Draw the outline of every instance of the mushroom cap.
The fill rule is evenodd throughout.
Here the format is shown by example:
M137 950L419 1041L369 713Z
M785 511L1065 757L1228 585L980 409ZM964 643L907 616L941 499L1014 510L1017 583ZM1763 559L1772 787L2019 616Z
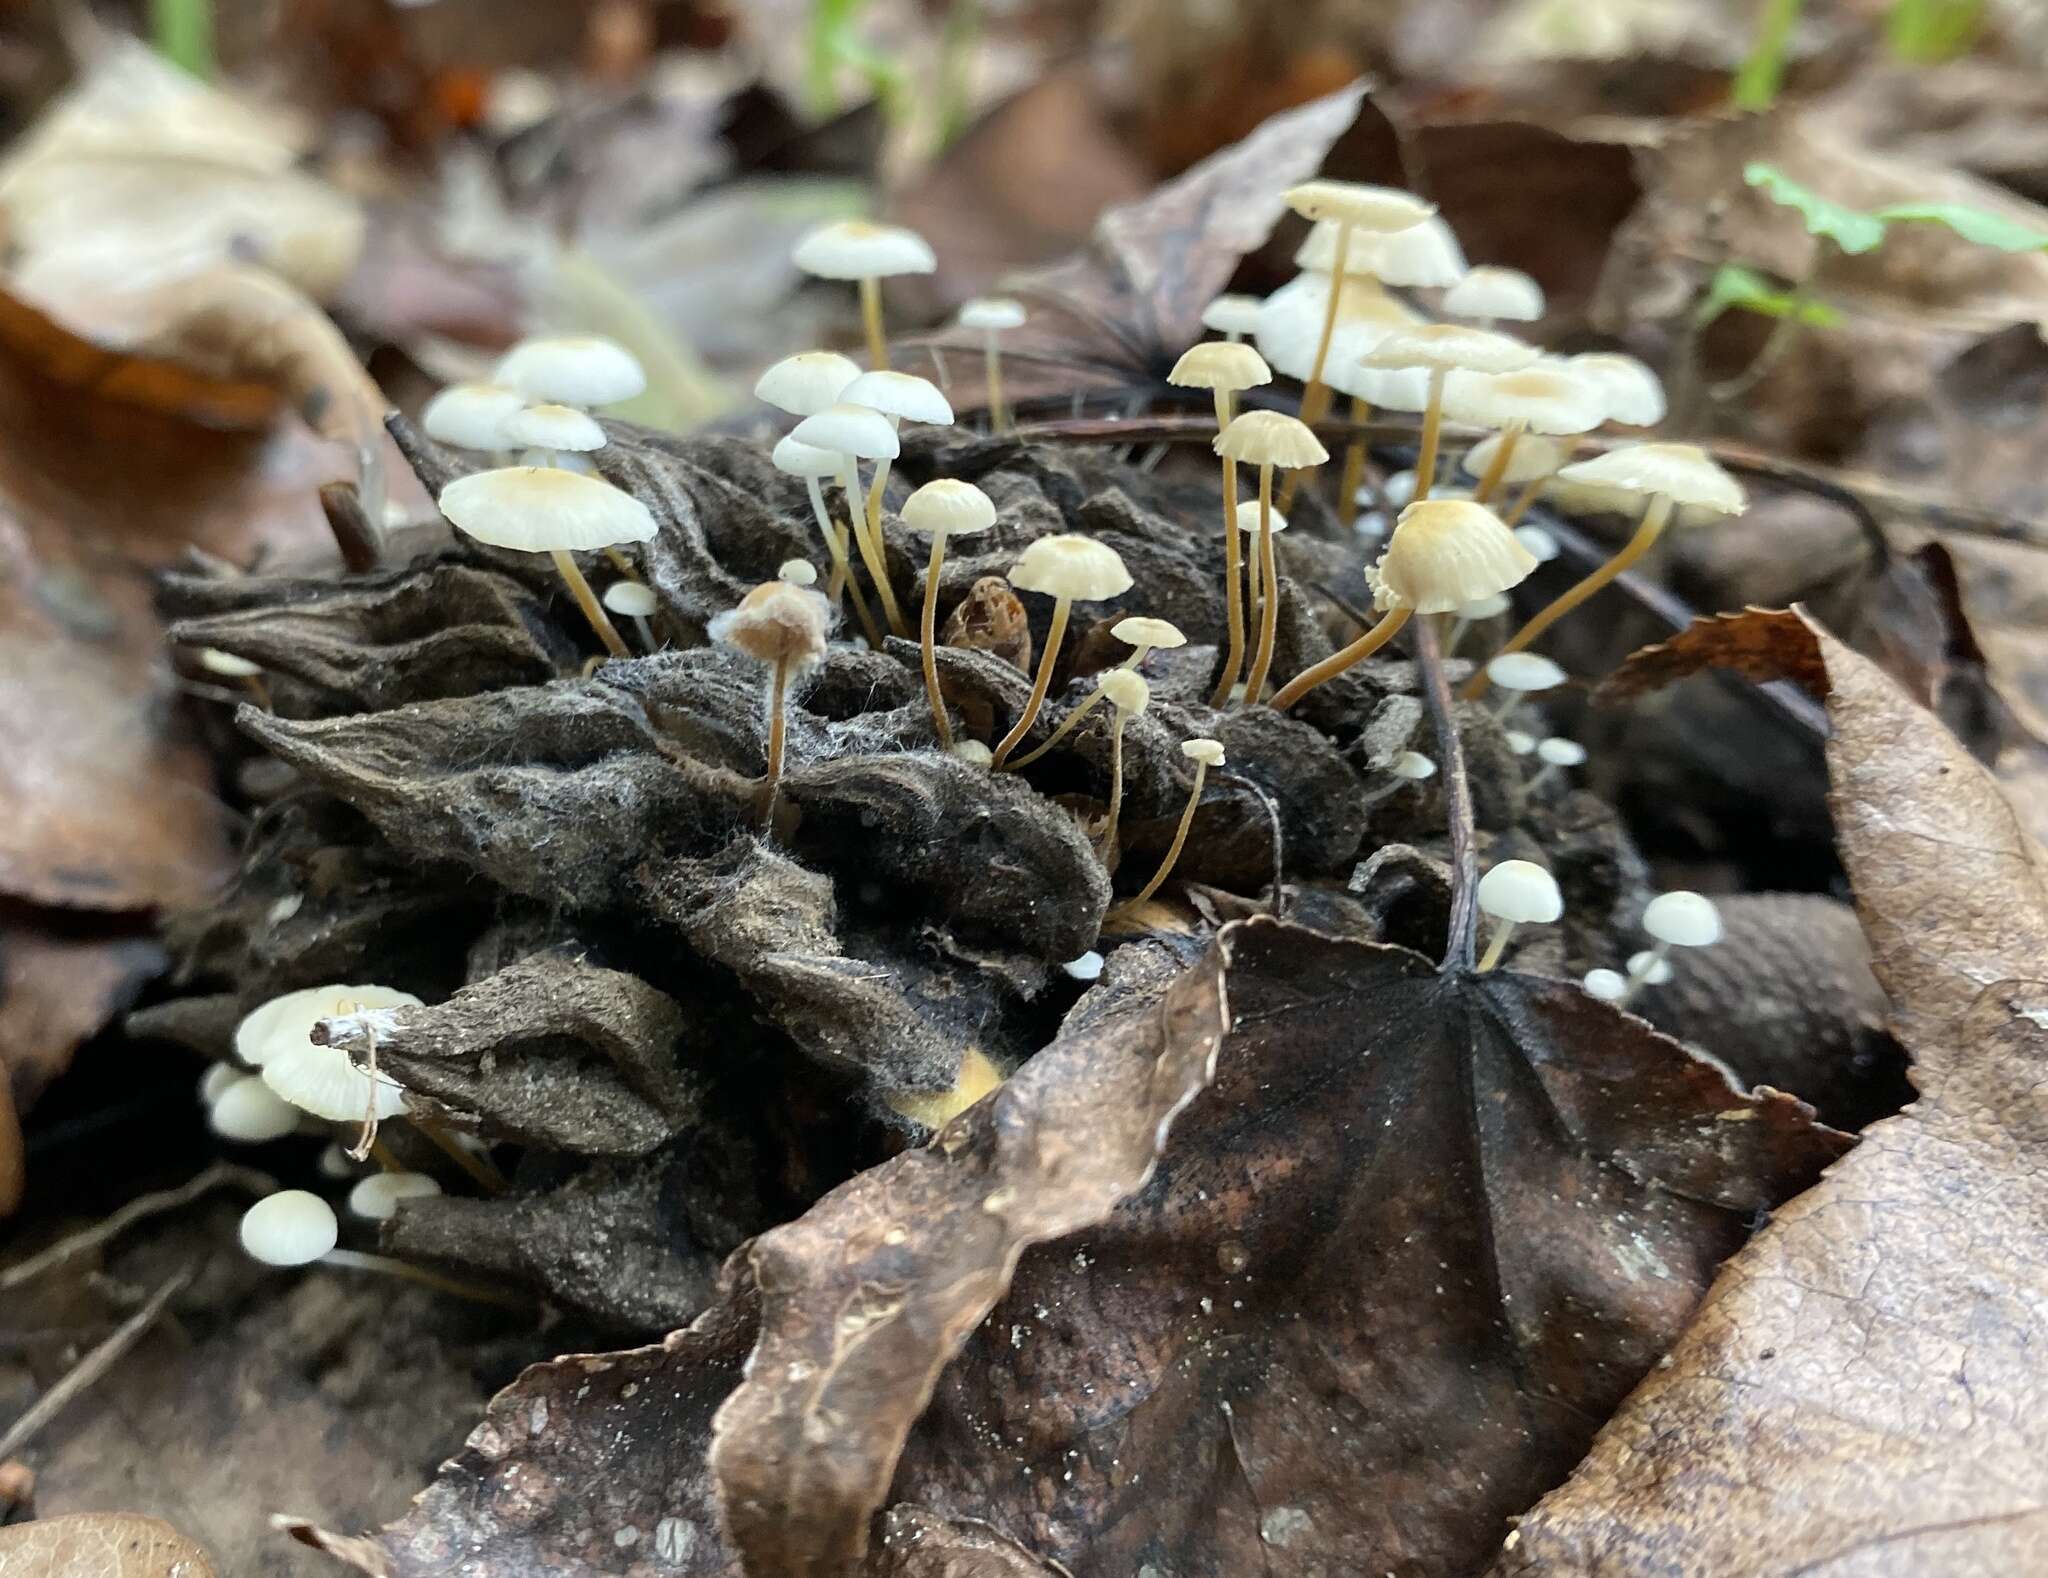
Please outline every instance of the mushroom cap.
M276 1095L257 1075L243 1075L226 1084L207 1109L210 1128L222 1138L242 1143L264 1143L296 1132L302 1113Z
M805 559L792 559L783 562L778 568L777 579L802 587L813 587L818 579L816 567Z
M1214 452L1246 464L1292 469L1321 465L1329 459L1328 453L1311 429L1294 417L1275 411L1253 411L1237 416L1213 443Z
M1295 212L1312 221L1333 221L1368 232L1399 232L1419 224L1436 213L1436 206L1406 191L1393 187L1317 178L1294 186L1283 193L1283 199Z
M544 403L528 407L507 419L502 430L512 444L524 448L585 453L605 447L607 437L601 426L585 412L570 406Z
M493 546L526 552L589 551L624 543L648 541L657 534L653 516L639 500L601 479L557 468L521 466L478 472L455 480L442 490L438 505L448 520L468 535Z
M260 675L263 671L260 665L248 659L215 647L200 647L195 650L195 659L199 667L210 673L224 677L245 678Z
M1102 673L1097 680L1097 689L1107 697L1118 714L1128 716L1142 713L1150 703L1150 685L1135 669L1115 668Z
M210 1107L231 1083L248 1076L230 1062L220 1061L208 1065L198 1084L198 1092L202 1105Z
M1433 217L1408 230L1364 238L1367 244L1361 251L1354 242L1353 250L1361 255L1360 267L1368 269L1383 284L1404 287L1443 287L1455 283L1467 270L1465 257L1450 226L1439 217Z
M1512 753L1518 756L1527 756L1533 752L1538 742L1535 736L1525 731L1514 729L1505 729L1502 734Z
M603 406L631 399L646 389L645 373L634 355L613 340L593 335L535 337L514 346L496 365L491 381L519 390L531 400L582 406Z
M791 662L810 663L823 655L831 622L831 609L825 598L816 591L777 579L753 587L736 607L712 618L706 630L712 640L729 645L764 663Z
M1095 601L1119 595L1130 588L1133 580L1116 551L1092 538L1078 534L1052 534L1038 538L1029 544L1009 571L1007 579L1015 589L1081 601Z
M1195 737L1184 741L1181 746L1182 755L1207 767L1218 767L1225 763L1225 748L1221 741L1208 737Z
M1551 562L1560 556L1561 548L1554 534L1540 526L1525 525L1514 528L1514 536L1539 564Z
M1549 476L1567 453L1566 447L1547 438L1525 433L1518 441L1510 456L1504 477L1508 483L1518 484ZM1461 468L1466 474L1476 477L1481 476L1491 467L1503 441L1501 433L1489 435L1466 451L1461 460ZM1448 387L1446 393L1446 410L1448 410Z
M1510 859L1496 864L1480 878L1475 892L1480 910L1495 918L1515 923L1545 924L1556 921L1562 914L1562 897L1554 878L1544 868L1529 861Z
M1540 354L1535 348L1507 335L1469 325L1441 323L1422 325L1390 335L1364 359L1367 366L1392 369L1420 367L1488 373L1502 373L1520 370L1536 362Z
M602 605L610 611L627 617L646 618L654 615L658 607L658 601L652 590L642 583L630 580L618 580L609 585L602 594Z
M462 449L493 451L511 447L504 434L504 424L528 405L527 395L505 385L483 382L464 382L446 386L429 401L421 415L421 430L438 443Z
M1342 384L1332 382L1345 393L1385 409L1421 412L1427 410L1431 397L1431 375L1426 368L1378 369L1362 363L1344 372ZM1413 490L1411 473L1410 497Z
M239 1234L243 1250L260 1263L282 1267L300 1266L316 1261L333 1249L338 1241L338 1223L335 1213L325 1200L307 1190L287 1189L270 1194L249 1207L241 1220Z
M260 1070L276 1053L312 1045L311 1032L317 1023L364 1009L421 1006L423 1000L411 993L373 984L334 984L296 990L268 1000L240 1019L233 1035L234 1052L245 1063Z
M1674 978L1675 970L1668 958L1659 957L1654 950L1642 950L1630 955L1626 963L1628 975L1639 979L1646 984L1654 986L1666 984Z
M1260 353L1250 345L1241 342L1205 341L1193 346L1180 357L1166 379L1176 386L1239 391L1268 383L1272 380L1272 371Z
M1653 370L1637 359L1622 353L1592 352L1569 357L1569 368L1600 390L1606 402L1609 419L1629 426L1652 426L1664 420L1667 408L1663 385Z
M443 1191L440 1183L431 1175L415 1172L392 1172L380 1171L364 1177L353 1186L347 1198L347 1205L352 1214L375 1221L385 1221L394 1217L400 1200L440 1195Z
M1545 293L1532 277L1516 269L1484 264L1471 269L1448 290L1440 302L1444 311L1458 316L1527 321L1540 320L1545 310Z
M1469 501L1432 499L1406 506L1371 577L1379 608L1406 607L1419 614L1446 613L1520 583L1536 565L1490 509Z
M776 443L770 459L777 469L793 476L816 478L835 476L843 469L843 460L838 452L800 441L791 436L785 436Z
M1583 746L1574 741L1561 737L1547 737L1538 742L1535 753L1542 762L1549 765L1564 767L1574 767L1582 765L1587 759L1587 752Z
M1249 534L1256 534L1260 528L1260 507L1257 498L1239 501L1236 510L1236 524L1240 531ZM1269 508L1270 530L1276 534L1287 531L1289 523L1285 514L1277 508Z
M1437 765L1431 758L1421 753L1410 750L1398 753L1388 765L1387 770L1395 776L1415 781L1424 781L1436 775Z
M1119 621L1111 627L1111 634L1117 639L1135 648L1172 650L1185 645L1187 639L1184 633L1170 621L1148 616L1129 616Z
M860 366L851 359L836 352L819 350L794 354L775 362L760 375L754 387L756 398L798 417L811 416L840 400L843 389L861 376Z
M1474 620L1495 618L1509 610L1513 600L1504 592L1477 599L1460 606L1456 613L1462 619Z
M1305 380L1311 372L1333 281L1328 275L1303 272L1263 300L1253 329L1261 354L1272 367L1289 376ZM1376 345L1389 329L1422 321L1370 279L1347 277L1339 287L1337 326L1325 364L1325 377L1336 367L1341 346L1354 343L1344 330L1357 323L1361 337L1355 355L1363 355L1365 344Z
M1537 434L1579 434L1600 426L1607 414L1605 400L1591 384L1562 371L1532 365L1519 371L1498 374L1452 372L1445 382L1442 409L1447 419L1497 429L1518 421Z
M1103 974L1104 960L1102 953L1091 949L1073 959L1062 963L1061 967L1071 978L1081 981L1094 981Z
M1246 294L1224 293L1212 299L1203 309L1201 319L1203 326L1213 332L1247 334L1255 332L1262 298Z
M900 512L900 518L911 530L928 535L964 535L982 532L994 525L998 515L994 503L982 489L972 483L950 478L940 478L921 486L908 497Z
M1675 946L1693 947L1708 946L1719 941L1723 933L1722 923L1716 907L1706 896L1688 890L1678 890L1658 895L1646 906L1643 917L1643 929L1656 941Z
M993 763L993 750L983 741L966 738L956 740L951 748L951 754L971 765L987 768Z
M1610 969L1596 968L1586 973L1582 980L1582 986L1586 993L1598 1000L1610 1002L1618 1001L1627 991L1628 983L1624 976Z
M1000 297L985 297L968 300L959 310L957 321L962 328L989 331L1001 331L1021 327L1027 320L1027 312L1022 303L1012 298Z
M847 220L825 224L806 233L795 245L791 260L805 273L828 279L853 280L935 271L937 259L928 243L912 229L862 220Z
M867 407L889 417L922 424L949 425L955 420L954 412L944 394L929 380L915 374L883 369L862 373L841 391L837 403Z
M1622 447L1563 468L1557 475L1565 482L1604 485L1668 498L1676 503L1719 515L1741 514L1747 503L1741 486L1697 445L1673 443L1647 443Z
M275 1052L264 1064L260 1076L273 1093L299 1110L335 1122L360 1121L372 1114L380 1121L403 1114L407 1108L403 1087L383 1074L373 1078L356 1066L343 1048L309 1043Z
M796 425L789 436L804 444L867 460L894 459L900 454L900 439L885 415L872 407L841 401L805 418Z
M1548 691L1564 684L1568 677L1565 671L1553 661L1539 654L1519 651L1497 655L1486 664L1485 671L1490 681L1503 689L1523 694L1530 694Z

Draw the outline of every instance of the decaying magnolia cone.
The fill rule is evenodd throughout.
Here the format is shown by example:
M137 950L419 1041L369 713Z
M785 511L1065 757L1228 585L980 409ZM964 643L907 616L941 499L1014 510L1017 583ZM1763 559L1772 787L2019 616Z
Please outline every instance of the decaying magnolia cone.
M1149 707L1150 687L1142 676L1130 669L1117 668L1100 676L1097 689L1108 698L1114 712L1112 735L1111 790L1108 813L1099 846L1105 855L1114 849L1123 796L1123 736L1130 718L1141 714Z
M1134 583L1117 552L1094 539L1078 534L1053 534L1033 540L1007 575L1012 588L1054 597L1054 611L1029 698L1021 715L994 749L993 764L999 771L1027 733L1042 709L1074 601L1098 601L1123 594Z
M529 400L582 408L601 407L630 400L646 390L645 374L636 358L622 346L601 336L535 336L515 346L496 364L491 381L523 392Z
M824 656L831 623L830 605L815 591L779 579L755 586L736 608L715 617L706 628L712 640L733 647L769 667L767 761L761 793L763 822L772 825L785 752L787 687L791 675L803 672Z
M932 545L925 583L920 624L920 644L923 673L936 734L942 747L950 747L954 740L937 677L935 653L937 593L948 537L983 533L995 524L998 512L987 494L974 484L953 479L936 479L913 492L904 505L901 518L910 530L931 536Z
M1272 371L1257 351L1243 344L1226 341L1201 343L1183 354L1167 377L1176 386L1210 389L1213 394L1219 439L1234 419L1234 394L1271 382ZM1227 649L1212 704L1221 706L1236 682L1245 653L1245 623L1240 587L1242 578L1236 534L1230 529L1237 512L1236 459L1230 454L1221 455L1224 520Z
M793 249L792 260L799 269L815 277L857 282L871 367L884 370L888 364L880 289L880 280L905 274L932 273L936 268L936 257L924 238L907 228L859 220L844 220L817 227L802 237Z
M957 320L960 327L983 334L987 401L992 432L1003 432L1011 425L1003 391L1000 361L1000 341L1003 333L1023 326L1028 318L1023 304L1011 298L976 298L962 305Z
M1495 265L1484 265L1472 268L1448 288L1440 303L1445 312L1454 316L1480 320L1483 325L1499 320L1530 322L1543 318L1546 300L1541 286L1525 272Z
M879 532L872 531L859 476L859 461L893 461L901 450L895 427L884 415L869 407L841 401L799 422L789 436L795 442L835 453L840 458L842 482L853 536L882 603L891 634L907 636L909 631L891 585Z
M827 547L833 571L824 595L836 605L842 589L851 596L861 627L871 646L879 649L883 643L882 633L857 583L853 580L846 539L832 518L823 496L822 479L844 474L844 459L834 451L803 442L790 435L778 441L771 455L772 462L779 471L803 478L818 527Z
M821 350L794 354L773 364L758 377L754 390L756 397L781 410L801 418L813 415L840 401L842 391L860 376L861 369L852 359L835 352Z
M1684 505L1712 519L1741 513L1747 504L1741 486L1699 447L1685 444L1653 443L1620 448L1560 470L1558 479L1628 490L1648 499L1635 533L1616 553L1531 618L1504 644L1503 653L1520 652L1551 626L1640 560L1654 545L1670 521L1676 506ZM1460 692L1467 700L1483 695L1489 681L1483 669Z
M468 535L493 546L518 551L547 553L586 619L614 658L631 655L571 555L653 539L658 528L649 510L635 498L603 480L553 467L509 467L470 474L447 484L437 501L445 518Z
M1272 476L1275 468L1293 470L1319 465L1329 458L1326 450L1305 423L1277 412L1255 411L1238 416L1213 443L1217 454L1259 467L1259 566L1266 591L1261 611L1259 635L1244 692L1248 702L1259 698L1270 668L1277 629L1278 584L1274 550Z
M1444 385L1454 371L1495 374L1519 371L1538 360L1537 349L1502 333L1461 324L1430 324L1390 334L1362 360L1367 367L1391 370L1420 369L1427 371L1420 448L1415 467L1416 482L1415 501L1427 500L1432 486L1439 448ZM1380 404L1397 404L1383 393Z
M467 382L446 386L430 400L421 413L421 427L428 437L445 446L494 454L513 447L505 432L505 424L529 404L524 393L499 383Z
M1336 676L1382 647L1412 615L1448 613L1511 588L1533 571L1537 562L1486 507L1465 500L1433 500L1409 505L1401 514L1379 563L1371 573L1375 605L1385 616L1355 642L1296 676L1272 698L1275 708L1288 708L1314 687Z
M1498 441L1489 465L1480 474L1473 495L1476 502L1488 503L1507 476L1524 433L1554 436L1583 434L1601 425L1606 416L1606 402L1592 383L1557 367L1535 366L1504 374L1453 373L1444 384L1442 414L1466 425L1495 428Z
M1476 896L1479 909L1495 922L1486 950L1476 966L1481 973L1493 969L1499 962L1514 931L1522 924L1550 924L1562 915L1562 896L1554 878L1543 868L1531 862L1510 859L1493 866L1478 881Z
M1181 854L1199 804L1207 773L1210 768L1225 765L1225 749L1220 741L1205 736L1186 740L1181 747L1183 756L1195 764L1189 797L1172 841L1161 863L1147 883L1120 908L1128 911L1148 901L1166 881Z

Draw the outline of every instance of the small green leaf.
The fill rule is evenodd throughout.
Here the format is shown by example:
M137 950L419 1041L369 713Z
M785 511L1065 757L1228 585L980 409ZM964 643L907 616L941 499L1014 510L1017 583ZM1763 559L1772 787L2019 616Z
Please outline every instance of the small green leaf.
M1886 225L1881 217L1852 209L1822 197L1769 165L1754 161L1744 168L1745 183L1762 191L1772 201L1800 212L1810 233L1830 240L1847 254L1859 254L1875 248L1883 239Z
M1959 204L1922 202L1893 205L1876 211L1874 217L1884 221L1936 223L1945 226L1966 241L2007 252L2025 252L2048 248L2048 233L2019 223L1999 214Z
M1842 314L1825 303L1800 298L1796 293L1777 288L1758 272L1737 264L1724 264L1717 270L1694 316L1697 327L1704 329L1728 310L1738 309L1777 319L1795 317L1803 326L1832 327L1842 323Z

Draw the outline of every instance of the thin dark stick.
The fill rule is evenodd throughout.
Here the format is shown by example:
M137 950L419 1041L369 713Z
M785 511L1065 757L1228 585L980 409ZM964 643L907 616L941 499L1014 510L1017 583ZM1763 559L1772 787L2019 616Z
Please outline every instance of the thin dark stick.
M334 482L321 486L319 495L324 514L341 554L345 568L354 574L375 570L381 560L386 540L383 522L371 520L356 484L349 482Z
M1272 878L1272 894L1269 910L1273 917L1282 918L1284 911L1283 870L1284 866L1284 846L1282 825L1277 805L1270 794L1259 784L1239 774L1231 772L1219 772L1215 775L1219 782L1227 782L1243 788L1255 797L1266 812L1271 830Z
M173 1297L191 1280L191 1269L179 1270L155 1291L146 1304L90 1352L27 1410L0 1437L0 1462L10 1458L83 1392L106 1374L155 1322Z
M1433 615L1411 620L1424 681L1424 694L1436 736L1451 847L1452 900L1443 973L1469 972L1474 968L1477 913L1476 898L1477 877L1474 814L1462 747L1453 719L1451 698Z

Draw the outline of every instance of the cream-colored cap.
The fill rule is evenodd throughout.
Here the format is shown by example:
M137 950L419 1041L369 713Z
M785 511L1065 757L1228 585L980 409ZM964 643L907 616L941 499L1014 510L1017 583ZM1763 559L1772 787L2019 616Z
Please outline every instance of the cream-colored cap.
M1530 275L1518 270L1492 265L1474 267L1448 289L1441 302L1444 311L1458 316L1523 321L1538 321L1545 312L1545 292Z
M900 512L904 524L914 531L928 535L964 535L982 532L993 526L997 517L996 508L986 493L974 484L952 478L941 478L925 484L911 494Z
M513 445L541 450L586 453L605 447L607 437L601 426L583 410L560 404L541 404L528 407L507 419L503 430Z
M1531 366L1519 371L1496 374L1454 371L1446 379L1441 410L1448 419L1477 426L1503 428L1518 422L1537 434L1577 434L1592 430L1606 420L1606 401L1591 384L1567 373L1542 366Z
M955 413L941 390L929 380L913 374L883 369L862 373L841 391L838 403L867 407L885 416L922 424L951 425Z
M1391 334L1364 359L1367 366L1390 369L1418 367L1488 373L1505 373L1525 368L1536 362L1540 354L1535 348L1506 335L1473 326L1458 324L1429 324Z
M1245 464L1293 469L1319 465L1328 460L1328 453L1311 429L1294 417L1271 411L1253 411L1237 416L1213 443L1214 452Z
M780 579L759 584L747 593L738 606L713 618L706 629L712 640L735 647L762 662L810 663L824 654L831 621L831 609L824 596L814 591Z
M1501 689L1522 694L1540 693L1563 685L1568 677L1563 669L1552 660L1535 653L1525 652L1499 654L1486 664L1485 671L1489 680Z
M1562 897L1554 878L1543 868L1531 862L1520 860L1505 860L1489 869L1480 879L1475 892L1479 908L1491 917L1515 923L1544 924L1556 921L1562 914Z
M1294 186L1282 195L1289 207L1310 221L1331 221L1369 232L1398 232L1416 226L1436 213L1436 206L1398 188L1317 178Z
M1118 713L1128 716L1143 712L1150 703L1150 685L1135 669L1115 668L1100 675L1096 687L1107 697Z
M497 363L491 381L522 391L531 400L586 407L607 405L634 398L646 389L645 373L636 358L617 342L598 336L539 336L518 344Z
M1746 498L1738 483L1700 448L1690 444L1648 443L1614 449L1603 455L1565 467L1557 475L1566 483L1589 483L1666 497L1679 504L1720 515L1740 514L1746 506Z
M1243 342L1207 341L1193 346L1180 357L1166 379L1175 386L1238 391L1270 383L1273 373L1258 351Z
M1200 320L1205 328L1218 333L1250 334L1256 331L1261 299L1253 295L1225 293L1213 298L1203 309Z
M1401 513L1381 559L1372 574L1376 606L1384 610L1403 606L1418 614L1451 613L1480 598L1507 590L1531 574L1537 563L1490 510L1471 501L1432 499L1407 506Z
M285 1268L309 1264L332 1251L338 1240L338 1220L327 1202L309 1191L293 1189L274 1192L251 1206L242 1217L239 1238L246 1253L261 1263Z
M868 460L896 458L900 453L900 439L886 417L871 407L840 401L800 421L789 436L801 443Z
M1166 620L1147 616L1129 616L1119 621L1111 627L1111 635L1130 646L1151 649L1176 649L1186 644L1186 636L1177 626Z
M1634 357L1622 353L1594 352L1571 356L1566 363L1574 373L1594 384L1602 393L1610 420L1632 426L1654 426L1666 416L1666 398L1662 383L1652 369Z
M937 258L924 238L907 228L861 220L845 220L817 227L798 240L791 257L800 270L821 278L849 280L934 272Z
M801 417L813 415L840 400L842 391L862 374L859 365L840 353L820 350L795 354L775 362L762 373L753 389L756 397L786 412Z
M1055 534L1041 537L1029 544L1007 574L1013 588L1067 599L1094 601L1119 595L1131 587L1132 579L1116 551L1092 538L1077 534Z
M772 462L777 469L791 475L802 477L835 477L843 468L843 460L838 452L800 441L787 434L776 443L771 455Z
M453 447L481 451L495 451L512 447L504 428L510 418L526 408L529 400L522 392L504 385L482 382L465 382L446 386L429 401L421 414L421 428L431 440Z
M1260 529L1260 507L1257 498L1240 500L1236 510L1236 523L1240 531L1249 534L1256 534ZM1276 535L1287 530L1289 523L1285 513L1276 508L1269 508L1270 530Z
M1508 483L1518 484L1549 476L1564 458L1567 448L1551 439L1526 433L1517 442L1509 458L1504 477ZM1503 442L1501 433L1489 435L1467 450L1461 461L1461 469L1475 477L1483 476L1492 466Z
M657 612L658 602L653 591L641 582L630 580L619 580L608 585L602 595L602 603L609 611L631 618L650 618Z
M657 528L651 513L637 499L601 479L555 467L511 467L475 473L456 480L443 489L438 503L444 516L466 534L493 546L527 552L586 551L654 538Z
M1021 302L1011 298L974 298L961 306L957 320L962 328L986 331L1003 331L1021 327L1027 320L1027 312Z
M1222 766L1225 762L1225 748L1221 741L1208 737L1196 737L1184 741L1181 746L1182 755L1208 767Z

